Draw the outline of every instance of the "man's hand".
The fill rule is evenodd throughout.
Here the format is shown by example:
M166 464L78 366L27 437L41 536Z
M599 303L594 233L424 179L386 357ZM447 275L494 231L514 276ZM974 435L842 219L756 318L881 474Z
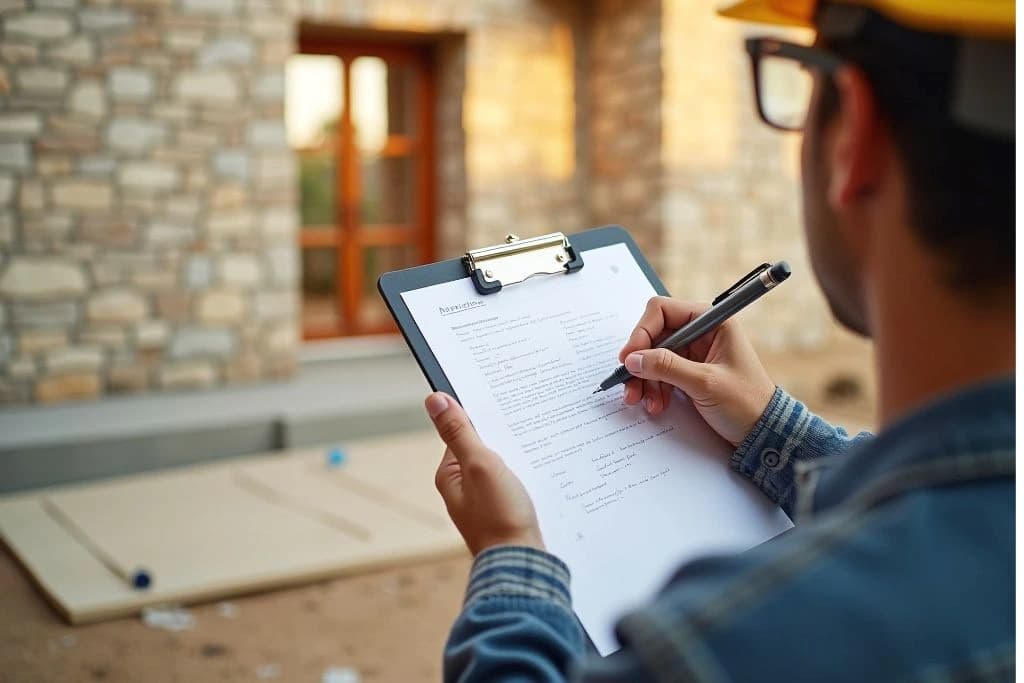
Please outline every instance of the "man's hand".
M698 339L679 354L669 350L652 348L665 337L708 309L708 305L686 303L665 297L655 297L650 300L645 312L620 353L619 359L636 378L626 382L625 402L630 405L642 402L651 414L659 414L669 403L673 387L677 387L690 398L698 412L712 429L735 447L750 433L770 401L775 389L754 350L734 319L730 320Z
M446 505L449 514L474 556L486 548L498 545L518 545L545 549L532 502L522 484L496 453L484 446L461 406L451 396L438 392L427 397L425 407L446 447L435 477L435 483Z

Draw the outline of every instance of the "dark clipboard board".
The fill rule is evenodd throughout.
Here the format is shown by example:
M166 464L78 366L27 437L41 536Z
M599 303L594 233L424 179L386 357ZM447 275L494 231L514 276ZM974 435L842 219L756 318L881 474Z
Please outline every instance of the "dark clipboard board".
M458 399L457 394L427 343L401 295L405 292L469 277L462 258L455 258L436 263L385 273L378 279L378 289L433 391L442 391ZM624 243L657 294L668 297L668 291L629 233L622 226L612 225L590 229L566 236L586 265L586 251L619 243ZM539 275L535 277L573 277L573 272L555 275ZM501 297L501 291L486 296ZM638 320L643 311L638 309L636 315ZM610 367L614 365L615 359L609 359Z

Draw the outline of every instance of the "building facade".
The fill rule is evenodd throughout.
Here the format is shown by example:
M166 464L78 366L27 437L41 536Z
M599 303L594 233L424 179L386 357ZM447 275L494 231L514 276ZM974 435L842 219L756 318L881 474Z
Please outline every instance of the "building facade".
M828 342L834 328L812 283L801 240L797 140L768 130L756 120L741 27L717 19L705 0L32 0L0 0L0 404L45 403L123 393L203 388L264 379L283 380L293 373L303 336L303 266L310 248L342 250L346 235L324 238L303 228L299 164L286 127L287 62L292 56L326 40L343 52L368 43L385 56L407 47L424 56L430 72L428 146L417 147L429 168L428 245L422 253L444 259L515 233L524 236L617 223L630 229L675 295L706 301L760 261L786 258L794 265L793 285L744 315L754 340L773 349L812 348Z

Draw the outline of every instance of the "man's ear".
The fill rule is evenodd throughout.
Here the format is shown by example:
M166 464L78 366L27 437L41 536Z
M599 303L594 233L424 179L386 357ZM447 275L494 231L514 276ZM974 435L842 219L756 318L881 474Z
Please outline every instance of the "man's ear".
M833 142L830 152L831 170L828 198L833 209L838 210L849 207L852 202L872 192L877 185L882 168L883 157L881 147L883 133L874 94L864 73L856 67L846 66L837 70L833 76L838 95L838 111L835 120Z

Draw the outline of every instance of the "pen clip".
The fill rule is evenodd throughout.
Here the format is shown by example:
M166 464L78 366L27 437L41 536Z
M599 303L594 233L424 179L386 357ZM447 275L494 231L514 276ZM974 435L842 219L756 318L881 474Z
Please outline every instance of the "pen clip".
M770 263L762 263L742 278L713 300L712 306L715 306L739 288L759 275L772 267Z

